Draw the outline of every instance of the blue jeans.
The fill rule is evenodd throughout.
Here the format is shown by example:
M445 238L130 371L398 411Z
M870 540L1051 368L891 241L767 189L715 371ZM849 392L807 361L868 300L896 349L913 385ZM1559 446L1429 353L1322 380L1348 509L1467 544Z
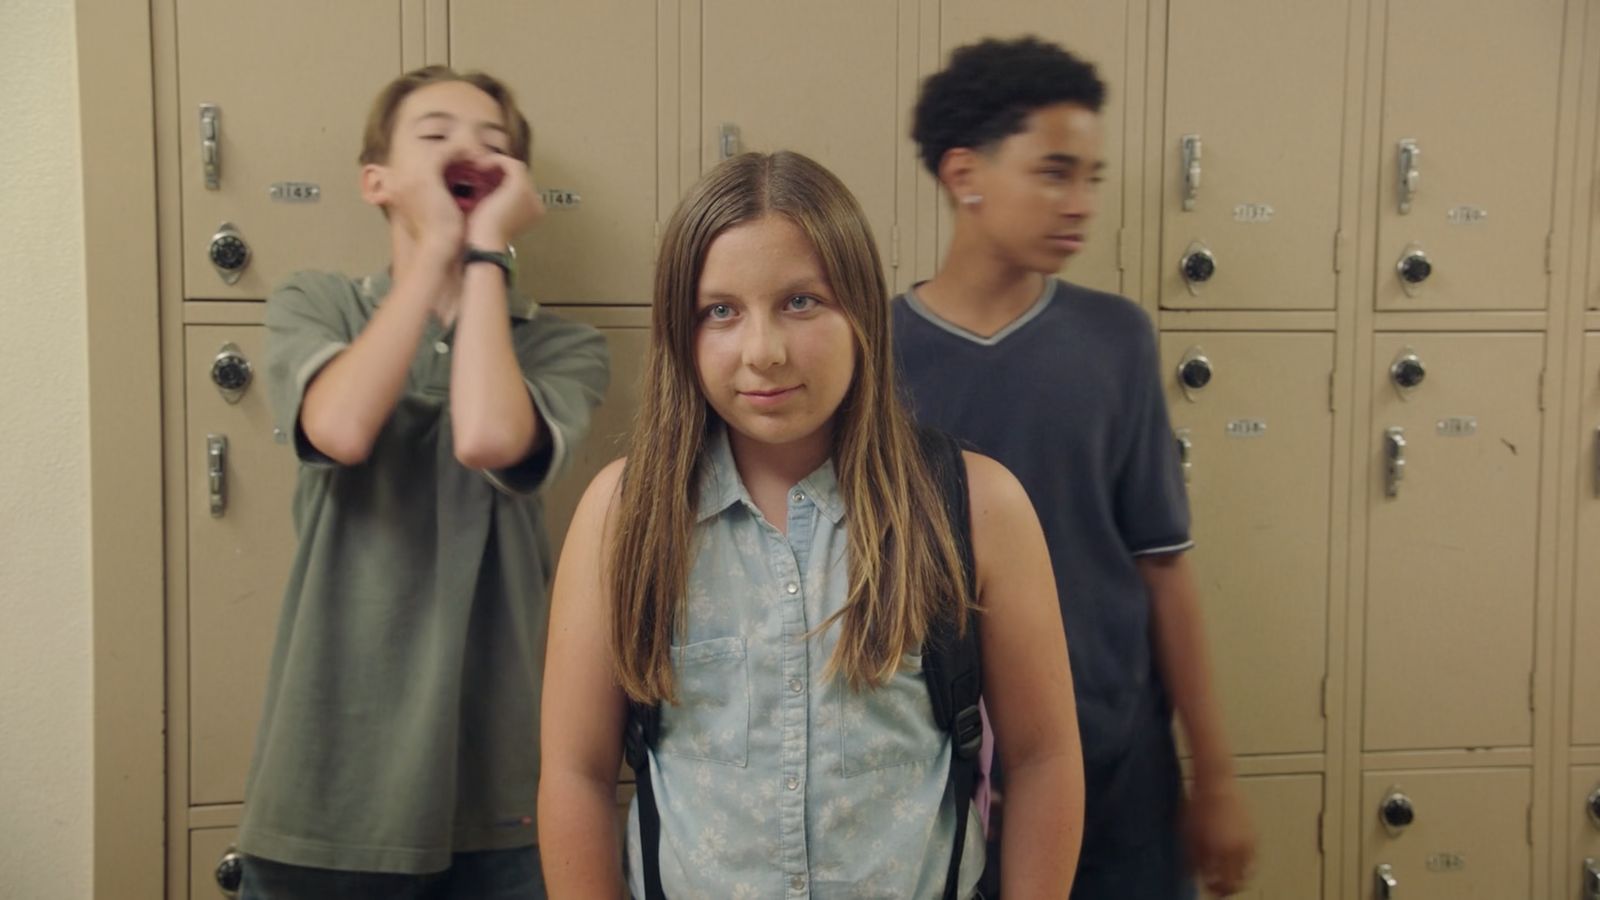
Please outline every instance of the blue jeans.
M455 853L450 867L442 872L423 874L356 872L296 866L245 855L240 900L547 900L537 846L507 850Z

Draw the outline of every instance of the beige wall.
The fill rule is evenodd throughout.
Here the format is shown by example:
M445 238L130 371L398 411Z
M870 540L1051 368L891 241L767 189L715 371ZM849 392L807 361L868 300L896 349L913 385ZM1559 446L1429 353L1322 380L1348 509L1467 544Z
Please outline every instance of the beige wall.
M91 679L86 311L74 10L70 0L0 3L0 259L0 507L0 899L88 898L91 867Z

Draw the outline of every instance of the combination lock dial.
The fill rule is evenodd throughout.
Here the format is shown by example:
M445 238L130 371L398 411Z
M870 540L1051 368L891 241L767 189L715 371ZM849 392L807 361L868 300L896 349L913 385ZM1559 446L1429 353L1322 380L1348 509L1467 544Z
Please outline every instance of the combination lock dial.
M1422 384L1426 377L1426 368L1419 356L1414 353L1408 351L1401 354L1392 364L1390 370L1391 378L1396 387L1403 391L1413 390Z
M1425 252L1418 246L1414 244L1408 246L1396 265L1396 271L1402 288L1408 296L1415 296L1424 284L1432 275L1433 265Z
M220 859L214 871L215 881L223 896L236 899L239 895L242 884L242 860L235 848L230 847Z
M1384 800L1380 809L1380 816L1386 828L1392 833L1397 833L1412 824L1415 820L1415 809L1413 803L1405 794L1396 791L1389 794Z
M1212 365L1204 355L1195 354L1186 359L1180 364L1178 374L1179 379L1184 388L1188 390L1199 390L1205 388L1213 378L1214 373Z
M1193 285L1203 284L1209 281L1214 275L1216 271L1216 259L1210 250L1203 248L1195 248L1186 253L1180 262L1180 272L1186 283Z
M208 257L220 278L227 284L235 284L249 264L251 255L249 246L235 227L230 223L224 223L212 237L208 246Z
M227 402L236 403L246 390L251 382L253 375L253 366L235 344L227 343L220 349L212 364L210 374L213 382Z

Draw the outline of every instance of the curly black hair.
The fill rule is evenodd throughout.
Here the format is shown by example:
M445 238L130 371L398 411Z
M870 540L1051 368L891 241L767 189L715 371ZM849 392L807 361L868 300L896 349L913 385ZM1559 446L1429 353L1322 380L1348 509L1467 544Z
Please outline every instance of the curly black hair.
M1093 66L1052 42L1030 36L1010 40L988 39L953 50L948 66L924 80L915 110L911 135L924 165L937 179L944 154L952 148L986 148L1023 130L1027 115L1040 108L1060 103L1076 103L1098 113L1105 102L1106 87Z

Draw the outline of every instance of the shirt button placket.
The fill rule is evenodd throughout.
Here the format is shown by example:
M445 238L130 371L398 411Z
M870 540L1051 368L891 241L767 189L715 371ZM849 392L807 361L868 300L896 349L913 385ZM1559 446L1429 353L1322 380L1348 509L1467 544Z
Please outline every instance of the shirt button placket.
M779 587L778 595L782 623L780 684L791 685L791 691L780 693L783 724L778 773L784 786L778 804L781 827L781 870L789 873L792 892L806 897L809 862L805 841L807 814L804 780L808 754L809 716L808 699L803 690L795 691L792 686L798 682L803 686L808 671L807 618L800 576L799 555L793 543L810 541L803 529L791 529L788 539L778 538L772 544L770 558L774 580Z

